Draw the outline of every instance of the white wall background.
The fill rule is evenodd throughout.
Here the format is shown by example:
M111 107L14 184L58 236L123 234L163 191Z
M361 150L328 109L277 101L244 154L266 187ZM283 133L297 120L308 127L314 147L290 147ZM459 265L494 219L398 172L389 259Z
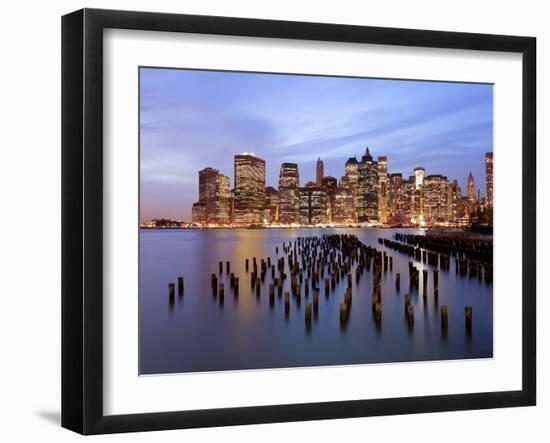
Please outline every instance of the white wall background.
M211 0L180 2L164 0L149 2L141 0L83 1L54 0L49 2L5 2L2 6L0 88L0 263L0 439L8 442L31 441L72 441L84 438L59 427L60 401L60 16L82 7L128 9L366 25L537 36L538 40L538 67L539 227L550 222L546 195L550 195L549 181L541 172L550 170L550 157L542 153L543 137L550 120L550 96L542 81L550 76L550 30L545 2L533 0L513 1L471 1L449 2L425 0L361 1L341 0L337 2L286 0L271 1ZM550 305L543 295L550 286L539 278L538 407L356 419L135 434L96 437L93 441L202 441L275 442L311 439L317 442L332 442L346 438L435 442L494 441L548 441L550 437L550 383L546 380L550 367L548 345L550 325L543 314ZM550 260L539 253L539 275L550 267ZM539 228L539 250L549 245L548 236Z

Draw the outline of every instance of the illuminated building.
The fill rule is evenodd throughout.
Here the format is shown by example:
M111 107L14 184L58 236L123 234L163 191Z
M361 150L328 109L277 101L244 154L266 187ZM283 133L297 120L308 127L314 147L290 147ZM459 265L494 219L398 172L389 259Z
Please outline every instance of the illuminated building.
M414 169L415 179L415 187L417 190L421 188L423 184L425 175L425 169L422 167L418 167Z
M450 185L445 176L439 175L429 175L424 178L424 182L422 187L423 201L423 206L422 211L424 220L427 224L446 223L450 221L452 217L452 198Z
M493 152L488 152L485 156L486 181L486 203L488 207L493 207Z
M269 223L278 223L278 215L279 193L275 188L269 186L265 188L265 198L264 215L264 219Z
M388 185L387 162L387 158L384 156L379 156L377 161L378 167L377 166L378 172L378 220L382 223L386 223L388 218L388 209L387 207L388 203L387 199L388 195Z
M323 162L319 157L316 164L316 182L317 186L321 186L322 179L324 175L324 164Z
M388 221L393 224L402 224L404 220L401 220L400 213L400 204L402 200L403 187L402 186L402 173L390 173L388 179L389 183L388 188Z
M354 197L350 189L339 185L334 194L334 202L332 212L332 223L339 223L343 224L348 223L355 223L354 204Z
M326 193L318 186L313 182L309 182L305 187L299 188L299 223L314 225L328 222L328 209L327 207L328 201Z
M328 201L329 221L332 221L332 215L334 203L334 198L337 187L337 179L331 176L326 176L328 177L323 177L322 181L321 188L325 193L327 195Z
M284 224L299 223L300 211L299 178L298 165L294 163L282 163L280 168L279 181L279 222Z
M208 220L209 223L222 224L230 224L230 201L231 197L230 186L230 179L226 175L218 174L216 181L216 186L214 202L214 213L209 215Z
M215 217L215 204L217 180L219 174L219 170L210 167L206 167L198 172L199 178L199 203L205 203L205 223Z
M377 162L372 159L368 146L361 161L358 165L357 209L357 218L358 222L378 222L378 173Z
M207 219L206 214L207 214L206 207L206 203L204 202L197 202L193 204L192 209L192 222L203 225L201 224L206 224Z
M235 186L234 190L235 220L235 224L255 224L263 222L263 216L265 193L265 161L259 158L252 153L243 153L234 156L234 170Z
M474 178L471 172L470 171L467 181L467 198L469 202L474 202L475 200L475 189Z

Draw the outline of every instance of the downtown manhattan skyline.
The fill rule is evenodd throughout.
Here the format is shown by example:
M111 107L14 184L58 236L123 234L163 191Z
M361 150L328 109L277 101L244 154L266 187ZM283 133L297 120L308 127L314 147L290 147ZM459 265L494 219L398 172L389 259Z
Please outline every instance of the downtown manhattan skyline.
M374 155L388 157L388 173L402 173L404 178L413 175L414 167L423 166L428 174L440 174L457 181L464 193L470 171L474 175L476 188L485 196L485 153L493 151L493 85L480 84L287 75L149 68L140 68L140 124L141 222L160 217L190 221L192 203L197 200L199 170L212 166L230 178L233 187L234 154L250 150L266 161L266 186L278 187L280 164L286 162L298 163L301 187L315 179L317 158L323 159L325 176L342 177L346 159L355 156L360 159L367 144Z

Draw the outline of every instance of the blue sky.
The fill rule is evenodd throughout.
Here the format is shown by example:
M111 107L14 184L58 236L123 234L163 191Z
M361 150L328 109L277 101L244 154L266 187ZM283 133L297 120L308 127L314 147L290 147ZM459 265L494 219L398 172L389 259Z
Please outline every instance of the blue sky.
M324 160L325 174L339 178L343 175L345 161L355 154L359 159L368 145L374 157L387 155L389 172L401 172L405 177L411 175L414 167L424 166L427 174L442 174L459 181L464 193L467 175L472 171L478 188L484 193L484 154L493 150L493 89L491 85L417 81L243 73L147 68L140 68L140 115L141 221L160 217L190 220L192 203L198 199L198 170L210 166L229 176L233 187L233 155L251 150L266 161L266 184L277 187L280 162L298 162L302 185L315 177L315 161L320 157Z

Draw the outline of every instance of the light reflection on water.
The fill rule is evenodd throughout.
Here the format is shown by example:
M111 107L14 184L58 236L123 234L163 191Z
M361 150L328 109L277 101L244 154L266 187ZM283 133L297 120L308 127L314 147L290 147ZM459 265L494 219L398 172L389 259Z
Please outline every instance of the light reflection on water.
M433 296L433 268L415 260L415 265L421 272L428 266L429 278L427 304L422 298L422 281L419 290L411 292L415 321L411 331L404 315L404 294L408 292L408 262L411 258L378 244L378 237L391 238L395 232L421 233L414 229L370 229L171 230L140 230L140 372L144 374L351 364L492 357L493 329L493 310L492 285L469 278L455 276L453 258L449 272L439 272L439 298L437 304ZM347 278L341 279L327 300L324 293L324 284L320 284L318 315L308 328L304 320L305 304L312 301L312 290L306 300L303 291L300 307L291 296L291 311L285 316L283 298L276 295L274 305L270 306L268 296L271 273L267 272L260 299L251 289L250 274L245 271L245 259L249 257L252 272L252 257L256 257L260 268L261 258L271 257L272 264L283 254L282 243L300 236L318 236L330 233L350 233L358 236L361 241L393 256L393 271L382 274L382 322L378 326L371 315L372 271L365 271L358 284L353 277L353 301L348 323L342 328L339 317L339 306L343 301ZM226 287L223 306L212 295L210 277L213 272ZM231 261L231 271L240 278L239 295L236 299L229 287L229 277L225 271L225 261ZM464 308L467 304L473 306L473 325L471 335L466 333L464 325ZM448 305L448 330L442 334L438 307ZM177 276L185 276L184 296L177 295ZM176 282L176 294L171 304L168 294L168 282ZM395 272L401 272L401 292L397 293L395 287ZM218 273L218 261L224 261L223 278ZM286 278L283 291L290 291L290 278Z

